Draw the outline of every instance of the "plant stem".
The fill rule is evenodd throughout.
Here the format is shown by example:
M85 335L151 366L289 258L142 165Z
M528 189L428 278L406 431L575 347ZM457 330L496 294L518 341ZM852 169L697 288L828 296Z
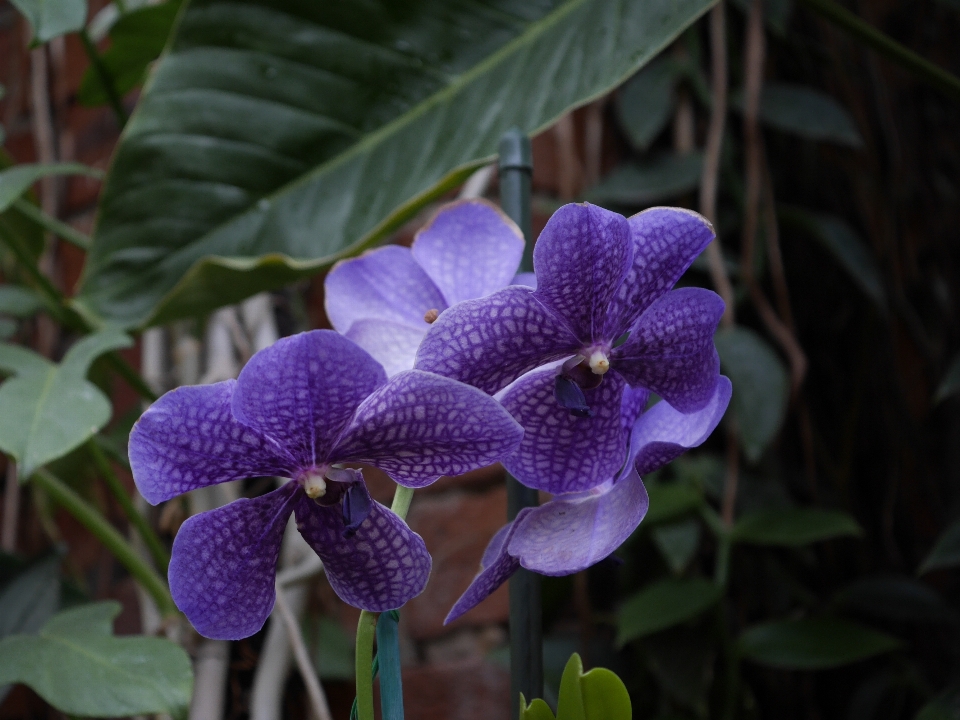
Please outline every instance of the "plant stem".
M356 659L355 663L357 706L357 712L358 720L374 720L373 681L371 669L373 661L373 649L378 617L377 613L364 610L361 614L358 624L356 640Z
M123 107L121 98L114 84L112 75L104 63L86 29L82 28L79 33L82 45L101 84L107 96L121 129L125 126L128 120L127 114ZM124 11L118 7L122 13Z
M35 223L53 234L58 236L82 250L86 251L90 250L90 238L67 224L52 216L47 214L33 204L22 198L18 198L13 202L12 207Z
M138 532L146 545L149 552L159 570L166 575L169 562L169 555L160 540L141 513L136 510L132 500L118 477L111 466L109 460L97 443L95 438L91 438L87 445L104 482L111 493L117 500L128 519Z
M960 78L915 53L862 20L858 16L831 0L800 0L808 7L847 32L885 57L917 75L923 80L954 98L960 98Z
M157 573L153 570L127 541L102 515L61 480L45 469L40 469L34 473L31 480L71 514L110 550L152 597L163 615L175 614L177 610L167 586Z
M391 506L391 510L402 519L405 519L412 501L414 489L398 485Z

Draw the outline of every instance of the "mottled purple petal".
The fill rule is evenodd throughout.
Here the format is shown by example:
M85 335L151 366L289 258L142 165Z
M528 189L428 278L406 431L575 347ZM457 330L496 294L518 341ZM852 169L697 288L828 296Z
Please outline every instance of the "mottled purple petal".
M550 361L575 353L582 345L558 316L538 302L530 288L510 286L485 298L465 301L446 310L430 328L417 353L416 368L459 380L491 394L500 390L524 372Z
M534 508L524 517L516 522L517 528L507 543L507 552L520 560L521 566L544 575L555 576L567 575L586 569L613 553L635 530L647 512L649 501L647 493L638 474L632 471L606 491L573 498L558 497L541 506Z
M522 484L555 494L583 491L598 485L614 475L626 458L627 434L621 423L621 398L625 382L614 372L607 373L599 387L583 391L592 413L592 417L577 417L559 405L554 397L555 368L544 368L530 372L518 380L505 391L501 399L503 405L525 430L518 451L502 460L505 466Z
M411 248L413 256L444 295L447 307L464 300L483 297L510 284L520 263L524 247L524 241L521 231L499 208L482 199L469 199L444 206L417 234Z
M415 533L395 514L375 501L370 513L352 536L344 537L344 524L340 508L335 506L320 506L301 493L295 509L298 529L323 562L326 575L333 589L342 600L355 607L376 612L396 609L423 591L430 573L431 558L421 537Z
M723 416L730 399L732 387L728 378L720 376L714 395L705 407L698 411L687 414L679 412L666 402L661 401L642 416L633 428L630 444L636 471L642 475L658 469L693 447L699 446L709 437Z
M413 256L409 248L393 245L389 245L368 252L363 255L337 263L328 274L325 281L325 306L330 323L340 332L346 332L357 320L370 319L386 320L426 330L424 315L430 309L442 310L448 307L441 292Z
M413 368L417 350L428 328L426 324L421 328L385 320L367 319L356 321L344 335L365 350L384 367L388 377Z
M219 508L190 517L182 525L174 541L168 574L171 593L176 604L202 636L215 639L234 640L254 635L263 626L274 605L276 565L285 526L298 496L303 496L293 482L266 495L253 499L241 499Z
M641 314L656 300L670 290L715 235L712 225L703 217L692 211L680 208L654 207L633 216L628 220L634 247L634 260L626 280L620 287L610 309L610 322L623 329L630 328Z
M484 600L513 575L520 566L520 561L506 552L506 547L518 524L530 510L525 508L521 510L514 522L501 528L490 542L483 556L481 570L450 611L444 621L445 625L454 621Z
M165 394L142 415L130 433L129 456L134 479L141 494L150 504L157 504L188 491L217 483L263 475L290 476L296 469L296 462L267 438L236 421L231 412L231 399L237 381L229 380L211 385L181 387Z
M534 248L534 267L538 283L536 297L566 320L572 330L582 342L604 339L604 334L609 307L633 262L633 245L627 220L620 215L589 204L568 204L557 210L547 223Z
M719 373L719 358L713 344L713 337L725 305L718 295L708 290L690 287L671 291L653 303L634 326L626 343L613 351L613 365L625 378L629 384L649 388L682 412L691 412L703 408L713 395Z
M478 389L441 376L417 370L412 370L397 375L365 400L331 456L331 462L349 461L370 463L387 472L396 482L411 487L421 487L445 475L456 475L494 463L517 447L524 432L498 402Z
M333 331L317 330L281 339L252 357L240 374L232 400L233 415L240 421L265 435L286 449L297 461L299 467L304 468L325 460L336 438L362 401L387 379L383 368L368 354L354 343Z
M621 425L628 434L631 431L649 401L650 393L646 388L635 388L628 385L625 387L621 405Z

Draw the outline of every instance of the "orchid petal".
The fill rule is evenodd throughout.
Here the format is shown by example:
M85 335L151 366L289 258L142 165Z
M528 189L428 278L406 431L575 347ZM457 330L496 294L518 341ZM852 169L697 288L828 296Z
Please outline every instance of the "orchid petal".
M355 322L344 335L365 350L378 362L383 366L388 377L413 367L417 350L427 330L427 325L421 328L386 320L372 319L363 319Z
M578 417L559 404L554 397L556 368L541 368L524 375L503 392L501 403L524 429L523 438L517 451L503 459L504 466L524 485L557 494L587 490L611 478L622 465L626 456L627 434L621 423L621 398L625 382L614 372L608 373L597 388L584 390L585 399L592 413L592 417Z
M446 302L444 306L431 306L441 309L465 300L483 297L510 284L519 265L524 250L524 238L516 224L493 204L481 199L469 199L444 206L417 234L411 248L413 257L444 295Z
M700 445L708 438L723 417L730 400L732 388L729 378L721 375L712 398L701 410L687 414L681 413L663 400L644 414L633 428L631 439L631 451L636 471L642 475L649 473L665 465L689 449Z
M521 374L542 364L576 352L580 344L559 317L540 303L530 289L519 286L510 286L481 299L464 301L444 311L428 331L417 353L416 368L459 380L491 394L503 388Z
M368 611L381 612L398 608L423 591L430 573L431 558L421 537L415 533L395 514L375 501L370 513L353 534L347 538L340 508L335 506L320 506L301 493L295 509L298 530L323 562L326 575L336 594L348 604Z
M494 463L517 447L524 432L496 400L475 388L441 376L417 370L411 370L397 375L367 398L357 410L355 418L344 433L331 457L331 461L369 462L387 472L396 482L411 487L422 487L445 475L456 475Z
M325 460L336 438L362 401L387 379L383 368L368 354L354 343L333 331L317 330L281 339L253 356L241 372L232 399L233 414L241 422L262 433L286 449L303 469Z
M626 386L624 390L621 406L621 420L622 426L627 433L629 433L644 410L649 400L650 392L645 388Z
M525 517L515 523L517 527L507 544L507 552L518 559L523 567L541 574L551 576L568 575L590 567L611 554L631 535L646 514L649 504L649 498L639 475L632 470L605 492L568 499L559 497L531 510Z
M656 207L644 211L628 219L634 246L634 261L626 279L620 287L610 309L611 322L619 328L629 329L641 314L656 300L669 291L715 236L712 225L702 216L692 211L680 208Z
M626 343L613 351L613 365L625 378L629 384L649 388L682 412L691 412L703 408L713 396L719 374L719 358L713 343L713 336L724 309L724 303L717 294L701 288L689 287L670 291L652 304L636 323Z
M537 283L536 274L533 272L521 272L516 275L510 284L528 287L535 290L537 287Z
M266 495L253 499L241 499L219 508L190 517L182 525L174 541L169 569L170 590L176 604L202 636L214 639L233 640L248 637L261 629L274 606L276 565L284 530L298 493L294 482Z
M130 433L129 456L135 482L139 491L147 501L154 505L191 490L228 481L264 475L290 476L296 469L296 462L264 436L236 421L231 412L231 400L237 381L229 380L211 385L181 387L165 394L142 415Z
M441 292L406 247L388 245L336 264L325 278L325 305L327 314L333 327L342 333L347 332L355 322L365 319L385 320L424 330L428 327L423 315L430 309L443 310L448 306Z
M547 223L534 248L534 264L538 285L535 293L538 300L564 318L572 330L582 342L605 339L606 321L609 307L633 262L633 245L627 220L622 216L590 204L568 204L557 210Z

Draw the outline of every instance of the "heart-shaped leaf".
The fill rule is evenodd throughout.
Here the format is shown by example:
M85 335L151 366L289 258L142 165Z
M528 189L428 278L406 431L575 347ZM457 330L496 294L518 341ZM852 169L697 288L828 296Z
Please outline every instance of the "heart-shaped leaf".
M753 627L744 632L739 641L740 650L743 656L760 664L784 669L805 670L824 669L850 664L893 649L899 646L899 641L889 635L852 623L832 618L816 618L774 622Z
M0 385L0 406L5 409L0 415L0 448L16 459L21 481L26 481L39 466L62 456L78 446L106 424L111 414L110 403L100 390L84 378L91 363L102 353L132 344L129 337L114 329L84 337L70 349L59 366L32 352L16 345L0 344L0 371L16 375Z
M717 584L701 578L662 580L647 587L627 600L620 609L618 643L622 644L695 618L718 601L723 591Z
M562 675L559 692L556 720L630 720L632 716L632 708L629 695L623 683L615 673L604 668L595 668L584 674L580 654L574 653L569 659ZM549 709L545 703L539 704L535 700L530 709L524 709L524 720L552 720L552 713L548 716Z
M316 272L344 255L381 240L430 201L455 186L496 153L501 134L515 125L528 134L547 126L566 111L610 90L648 61L711 5L710 0L559 0L537 4L521 0L452 3L441 0L419 0L374 6L351 3L304 3L293 0L193 0L181 14L175 36L148 83L115 156L102 196L99 219L77 303L78 311L131 327L192 315Z
M735 541L758 545L794 547L801 547L812 543L843 536L861 536L863 531L859 524L847 514L839 511L814 508L782 508L762 511L743 516L734 527L732 535Z
M84 606L59 613L47 622L37 635L14 635L0 640L0 684L21 682L29 686L49 703L64 713L77 716L120 717L150 713L181 713L189 703L193 684L191 661L182 648L164 639L149 637L115 637L112 633L112 621L121 611L120 603L109 601Z

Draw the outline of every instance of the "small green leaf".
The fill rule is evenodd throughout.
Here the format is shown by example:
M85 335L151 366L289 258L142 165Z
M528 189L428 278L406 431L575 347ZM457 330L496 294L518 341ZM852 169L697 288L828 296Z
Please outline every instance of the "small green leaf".
M19 682L26 684L57 709L72 716L123 717L137 714L183 712L190 700L193 683L191 661L182 648L164 639L149 637L114 637L111 623L121 610L120 603L109 601L84 606L59 613L49 620L37 636L15 635L0 640L0 684Z
M700 525L697 520L692 518L675 523L654 527L651 534L655 544L671 570L676 576L684 571L696 552L699 545L700 535Z
M27 569L8 584L0 596L0 638L15 634L32 634L38 632L43 625L59 608L61 586L59 577L60 561L59 556L54 555Z
M846 587L835 596L834 601L846 610L853 611L875 618L904 622L925 623L942 623L952 621L956 615L933 589L911 577L891 575L881 575L858 579Z
M0 386L0 404L5 410L0 416L0 448L17 459L20 480L25 482L38 467L62 456L78 446L105 425L110 418L111 408L109 401L98 388L84 379L90 365L102 353L132 344L129 337L115 330L108 330L83 338L70 349L59 366L19 346L0 344L0 370L16 374Z
M552 711L545 701L539 698L535 698L528 706L523 695L521 692L520 699L520 720L556 720Z
M660 55L626 82L618 91L616 108L620 124L634 147L639 150L646 150L662 131L671 117L674 103L674 88L682 70L677 63L667 56Z
M53 175L84 175L98 178L102 177L102 173L98 170L79 163L43 164L27 164L17 165L0 172L0 212L4 212L35 183L42 178Z
M764 340L751 330L740 326L719 330L714 338L724 372L730 377L733 385L733 394L731 404L735 414L745 455L752 462L758 461L767 446L779 432L786 414L789 386L787 373L780 359Z
M918 572L922 574L932 570L960 565L960 520L953 523L941 534L934 547L922 564Z
M580 654L574 653L566 664L560 684L556 720L630 720L632 716L631 703L626 689L619 677L611 671L603 668L595 668L584 674ZM549 720L550 716L543 714L543 708L538 708L541 717Z
M0 285L0 313L22 318L30 317L42 308L43 304L39 297L30 289L22 286L14 285Z
M901 643L889 635L845 621L831 618L817 618L774 622L756 626L745 631L738 641L743 656L760 664L784 669L803 670L825 669L849 664L895 649Z
M12 0L13 5L20 11L32 26L34 37L34 42L39 44L64 34L79 31L84 25L87 13L87 0Z
M620 609L618 643L623 644L695 618L718 601L722 592L717 584L701 578L667 579L652 584L627 600Z
M960 391L960 353L952 361L935 394L933 401L936 404L953 395Z
M760 104L760 120L779 130L817 141L827 141L852 147L860 147L863 142L849 113L834 99L816 90L798 85L782 83L769 83L763 86ZM742 111L744 104L743 92L732 94L731 106Z
M648 487L649 503L649 509L644 519L644 525L650 525L678 518L697 509L702 504L702 495L694 488L680 483L656 484L651 483Z
M664 155L652 162L621 165L587 193L586 200L602 206L639 206L678 196L695 189L700 181L703 153L693 152L685 155Z
M814 508L779 508L761 511L744 516L738 520L733 529L732 536L735 541L757 545L795 547L801 547L812 543L843 536L862 536L862 529L854 519L844 512Z

